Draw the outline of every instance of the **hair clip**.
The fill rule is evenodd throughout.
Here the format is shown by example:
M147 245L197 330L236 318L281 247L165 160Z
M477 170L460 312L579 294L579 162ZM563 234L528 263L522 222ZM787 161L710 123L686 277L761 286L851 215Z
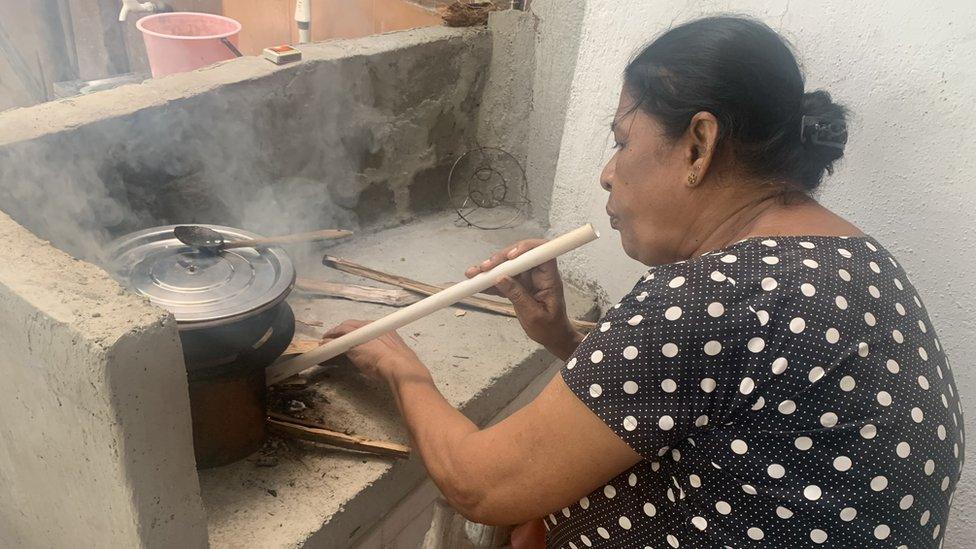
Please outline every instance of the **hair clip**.
M847 123L842 119L836 119L803 115L801 123L801 143L805 143L809 139L813 144L818 145L844 149L848 139Z

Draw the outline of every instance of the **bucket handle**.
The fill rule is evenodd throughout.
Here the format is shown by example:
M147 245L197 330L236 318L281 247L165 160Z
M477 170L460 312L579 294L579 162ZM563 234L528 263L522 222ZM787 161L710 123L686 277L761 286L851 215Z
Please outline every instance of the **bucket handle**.
M225 37L219 40L237 57L242 57L243 55L241 51L232 43Z

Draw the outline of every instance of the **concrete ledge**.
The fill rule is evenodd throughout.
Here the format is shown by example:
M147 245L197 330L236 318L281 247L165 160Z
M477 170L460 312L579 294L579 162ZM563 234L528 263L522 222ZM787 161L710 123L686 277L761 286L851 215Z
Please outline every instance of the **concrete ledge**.
M358 540L426 477L419 459L394 461L306 444L297 444L298 454L283 457L276 468L259 468L247 461L200 473L201 489L209 517L211 547L346 547ZM418 321L399 332L429 367L445 397L478 424L486 424L552 363L553 357L526 338L516 319L472 310L455 317L458 308L448 308ZM465 267L485 258L487 254L513 241L543 234L542 228L529 222L513 229L489 231L456 226L454 213L437 215L400 227L362 236L331 248L328 252L383 270L435 283L461 279ZM323 416L331 428L381 439L409 442L387 389L365 379L350 368L335 368L316 390L329 401ZM297 295L290 300L299 320L323 322L322 328L303 328L303 336L312 337L347 318L376 318L391 311L389 307L331 299L311 299ZM568 293L570 312L578 317L596 313L594 301L571 288ZM301 269L302 276L338 281L361 281L311 262Z
M167 314L125 291L98 268L74 259L39 240L0 212L0 235L6 259L0 263L0 371L5 392L0 402L0 512L0 547L132 547L155 546L204 547L205 524L194 470L186 380L174 321Z

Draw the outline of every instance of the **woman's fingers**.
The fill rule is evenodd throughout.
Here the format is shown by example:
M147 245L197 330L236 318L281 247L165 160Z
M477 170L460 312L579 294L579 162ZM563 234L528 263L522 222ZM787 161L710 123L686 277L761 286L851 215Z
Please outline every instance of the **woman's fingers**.
M334 339L340 337L365 325L369 324L369 321L354 319L347 319L338 325L332 328L321 337L324 339Z
M470 278L476 276L482 272L486 272L494 268L504 262L513 259L534 248L548 241L544 239L528 239L517 242L494 253L487 259L476 265L472 265L465 270L465 277Z

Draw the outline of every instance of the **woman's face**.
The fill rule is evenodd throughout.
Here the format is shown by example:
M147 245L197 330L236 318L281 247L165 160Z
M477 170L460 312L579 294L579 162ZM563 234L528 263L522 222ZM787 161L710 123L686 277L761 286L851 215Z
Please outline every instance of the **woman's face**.
M659 123L642 109L633 109L634 101L626 89L622 92L612 127L616 145L614 153L605 166L601 176L601 186L610 193L606 208L613 228L620 232L623 249L629 256L647 265L656 265L684 259L679 251L683 238L694 221L693 196L695 189L687 184L689 173L688 159L680 143L674 143L665 136Z

